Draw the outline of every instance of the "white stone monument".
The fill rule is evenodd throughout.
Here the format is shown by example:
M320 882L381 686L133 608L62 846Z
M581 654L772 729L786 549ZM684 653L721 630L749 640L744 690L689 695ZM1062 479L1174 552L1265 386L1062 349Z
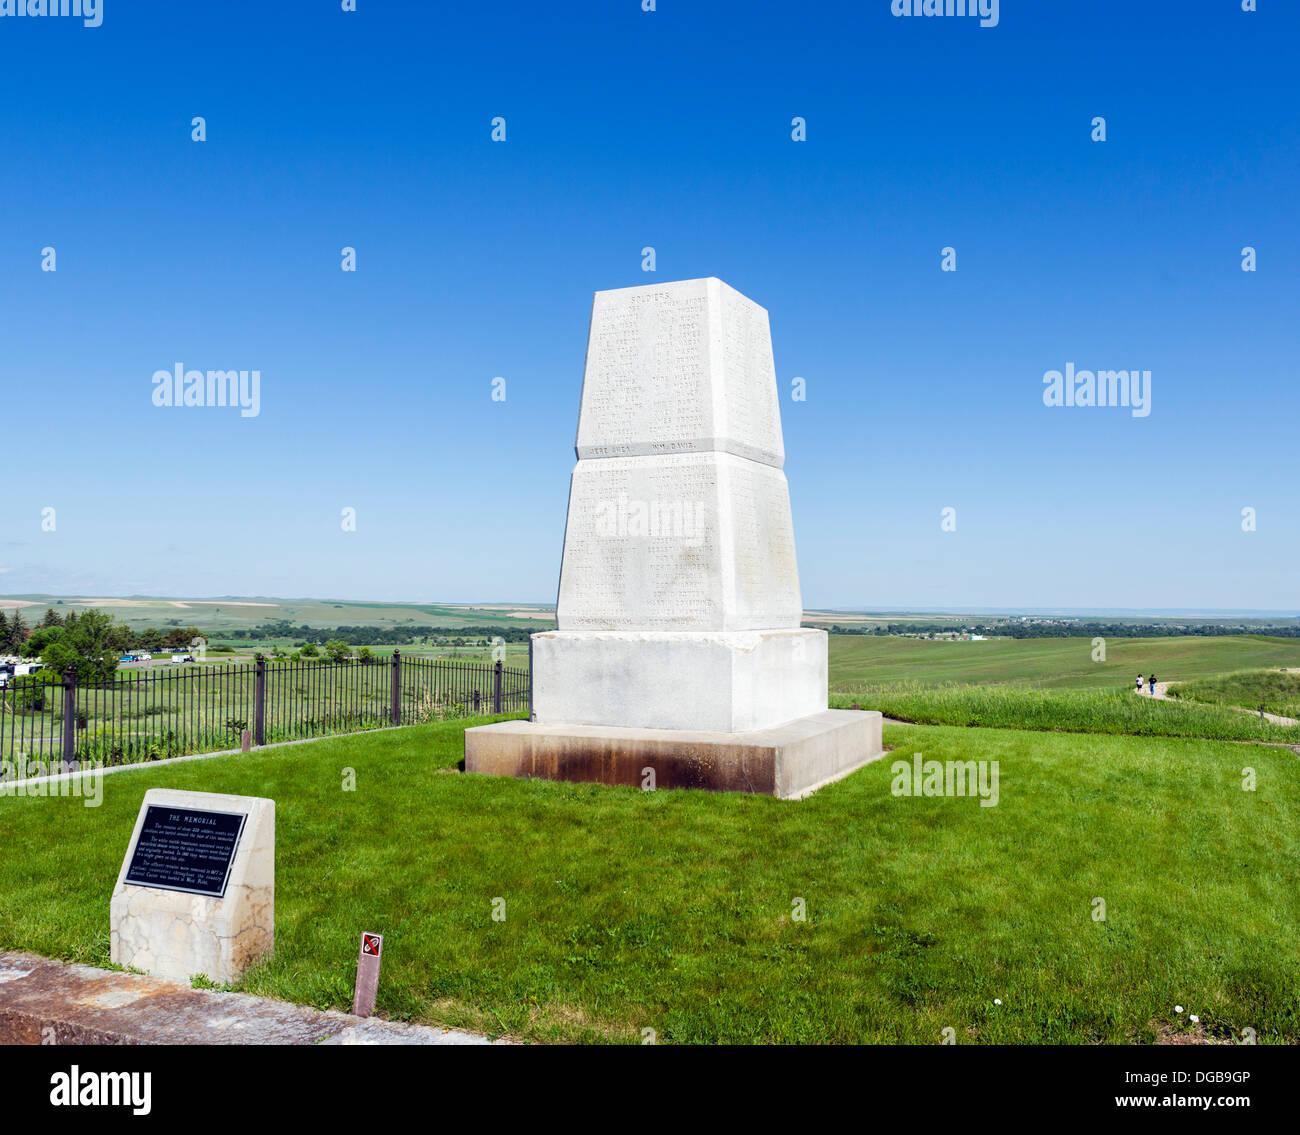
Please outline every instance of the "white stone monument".
M827 635L800 627L802 610L767 312L722 282L713 278L597 292L593 306L557 605L557 631L533 635L533 719L466 731L467 770L640 784L649 768L658 787L684 785L800 795L880 755L880 714L827 710Z
M272 951L274 939L274 864L275 804L271 799L164 789L147 790L110 903L112 962L161 976L185 980L201 973L216 983L231 984L251 965Z

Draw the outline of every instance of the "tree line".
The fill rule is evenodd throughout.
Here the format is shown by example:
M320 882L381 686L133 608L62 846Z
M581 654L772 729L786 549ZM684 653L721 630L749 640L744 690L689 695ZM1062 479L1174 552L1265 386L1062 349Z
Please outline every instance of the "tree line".
M221 639L258 641L275 640L291 640L300 645L312 644L320 647L333 639L352 645L395 646L418 644L430 638L486 639L498 637L507 642L526 642L531 634L540 629L537 625L518 627L513 626L413 627L385 627L358 625L342 625L331 628L316 628L303 624L295 626L286 620L277 620L249 628L240 628L221 633ZM544 629L552 629L549 624L543 624Z
M0 610L0 653L40 660L46 669L14 679L13 687L44 686L59 681L65 670L71 667L79 684L113 682L122 654L184 649L205 637L198 627L150 628L136 631L108 613L93 609L61 616L51 607L34 627L27 626L19 608L10 617ZM457 647L477 642L486 647L497 637L511 642L526 641L530 632L521 628L474 627L402 629L350 626L322 630L281 620L252 629L223 634L223 638L291 639L299 647L290 654L277 648L272 657L295 661L320 659L332 663L376 661L371 645L403 645L444 634Z
M79 684L112 681L121 653L137 649L156 650L187 646L202 633L195 628L175 628L164 633L154 629L136 632L107 613L95 610L72 612L63 618L51 608L33 630L26 628L19 610L9 618L0 613L0 640L5 646L5 652L27 658L39 658L46 670L37 675L16 679L16 685L53 682L68 668L72 669Z
M177 649L189 646L196 639L204 635L197 627L176 627L167 629L147 628L138 632L106 613L92 609L79 613L73 611L62 617L54 608L49 608L42 619L31 627L27 627L20 608L8 617L0 610L0 653L14 654L25 657L41 657L45 643L60 639L66 631L80 640L90 636L108 648L120 652Z

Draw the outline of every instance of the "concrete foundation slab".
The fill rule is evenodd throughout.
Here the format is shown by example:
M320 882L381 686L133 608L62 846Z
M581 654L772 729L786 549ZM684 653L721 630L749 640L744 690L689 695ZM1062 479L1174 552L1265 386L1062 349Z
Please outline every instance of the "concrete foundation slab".
M0 1045L373 1045L488 1044L488 1038L467 1032L354 1016L241 993L190 988L189 984L155 976L109 971L84 965L68 964L27 953L5 952L0 953Z
M773 727L746 732L717 732L574 725L550 725L525 721L509 721L470 729L465 732L466 772L644 787L652 769L654 787L737 791L795 800L883 756L881 713L826 710Z

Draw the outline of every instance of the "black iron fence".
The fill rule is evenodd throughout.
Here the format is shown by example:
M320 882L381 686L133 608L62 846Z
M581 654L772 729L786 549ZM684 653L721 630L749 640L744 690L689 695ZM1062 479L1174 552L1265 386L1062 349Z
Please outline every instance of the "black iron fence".
M71 670L60 676L45 671L0 690L0 761L13 766L20 756L44 762L93 761L111 765L240 747L245 740L251 745L462 717L528 711L530 672L496 663L468 663L401 656L396 650L390 659L329 662L267 660L259 655L253 664L200 664L173 671L122 670L112 682L80 685Z

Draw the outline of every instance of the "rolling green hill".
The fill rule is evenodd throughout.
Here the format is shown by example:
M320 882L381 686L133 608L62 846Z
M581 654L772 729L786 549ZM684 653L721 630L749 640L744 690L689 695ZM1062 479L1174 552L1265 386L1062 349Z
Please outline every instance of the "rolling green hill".
M1262 706L1265 712L1293 718L1300 717L1300 674L1269 670L1236 673L1207 678L1171 687L1170 696L1183 701L1235 707L1254 711Z
M1018 682L1045 689L1125 688L1132 685L1138 673L1149 675L1153 669L1161 680L1182 681L1235 671L1300 666L1300 640L1249 635L1216 637L1114 638L1105 641L1105 662L1093 661L1094 642L1086 638L1024 639L992 639L985 641L949 641L891 637L832 635L830 639L830 680L832 692L850 693L863 687L900 682L984 684Z
M339 626L420 627L509 626L539 630L554 627L554 606L495 604L488 606L448 604L410 604L361 601L243 597L198 600L145 597L111 598L26 595L0 598L0 608L11 614L16 603L27 626L37 624L50 606L61 614L94 608L105 611L138 631L147 627L196 626L210 638L284 619L293 625L326 628Z

